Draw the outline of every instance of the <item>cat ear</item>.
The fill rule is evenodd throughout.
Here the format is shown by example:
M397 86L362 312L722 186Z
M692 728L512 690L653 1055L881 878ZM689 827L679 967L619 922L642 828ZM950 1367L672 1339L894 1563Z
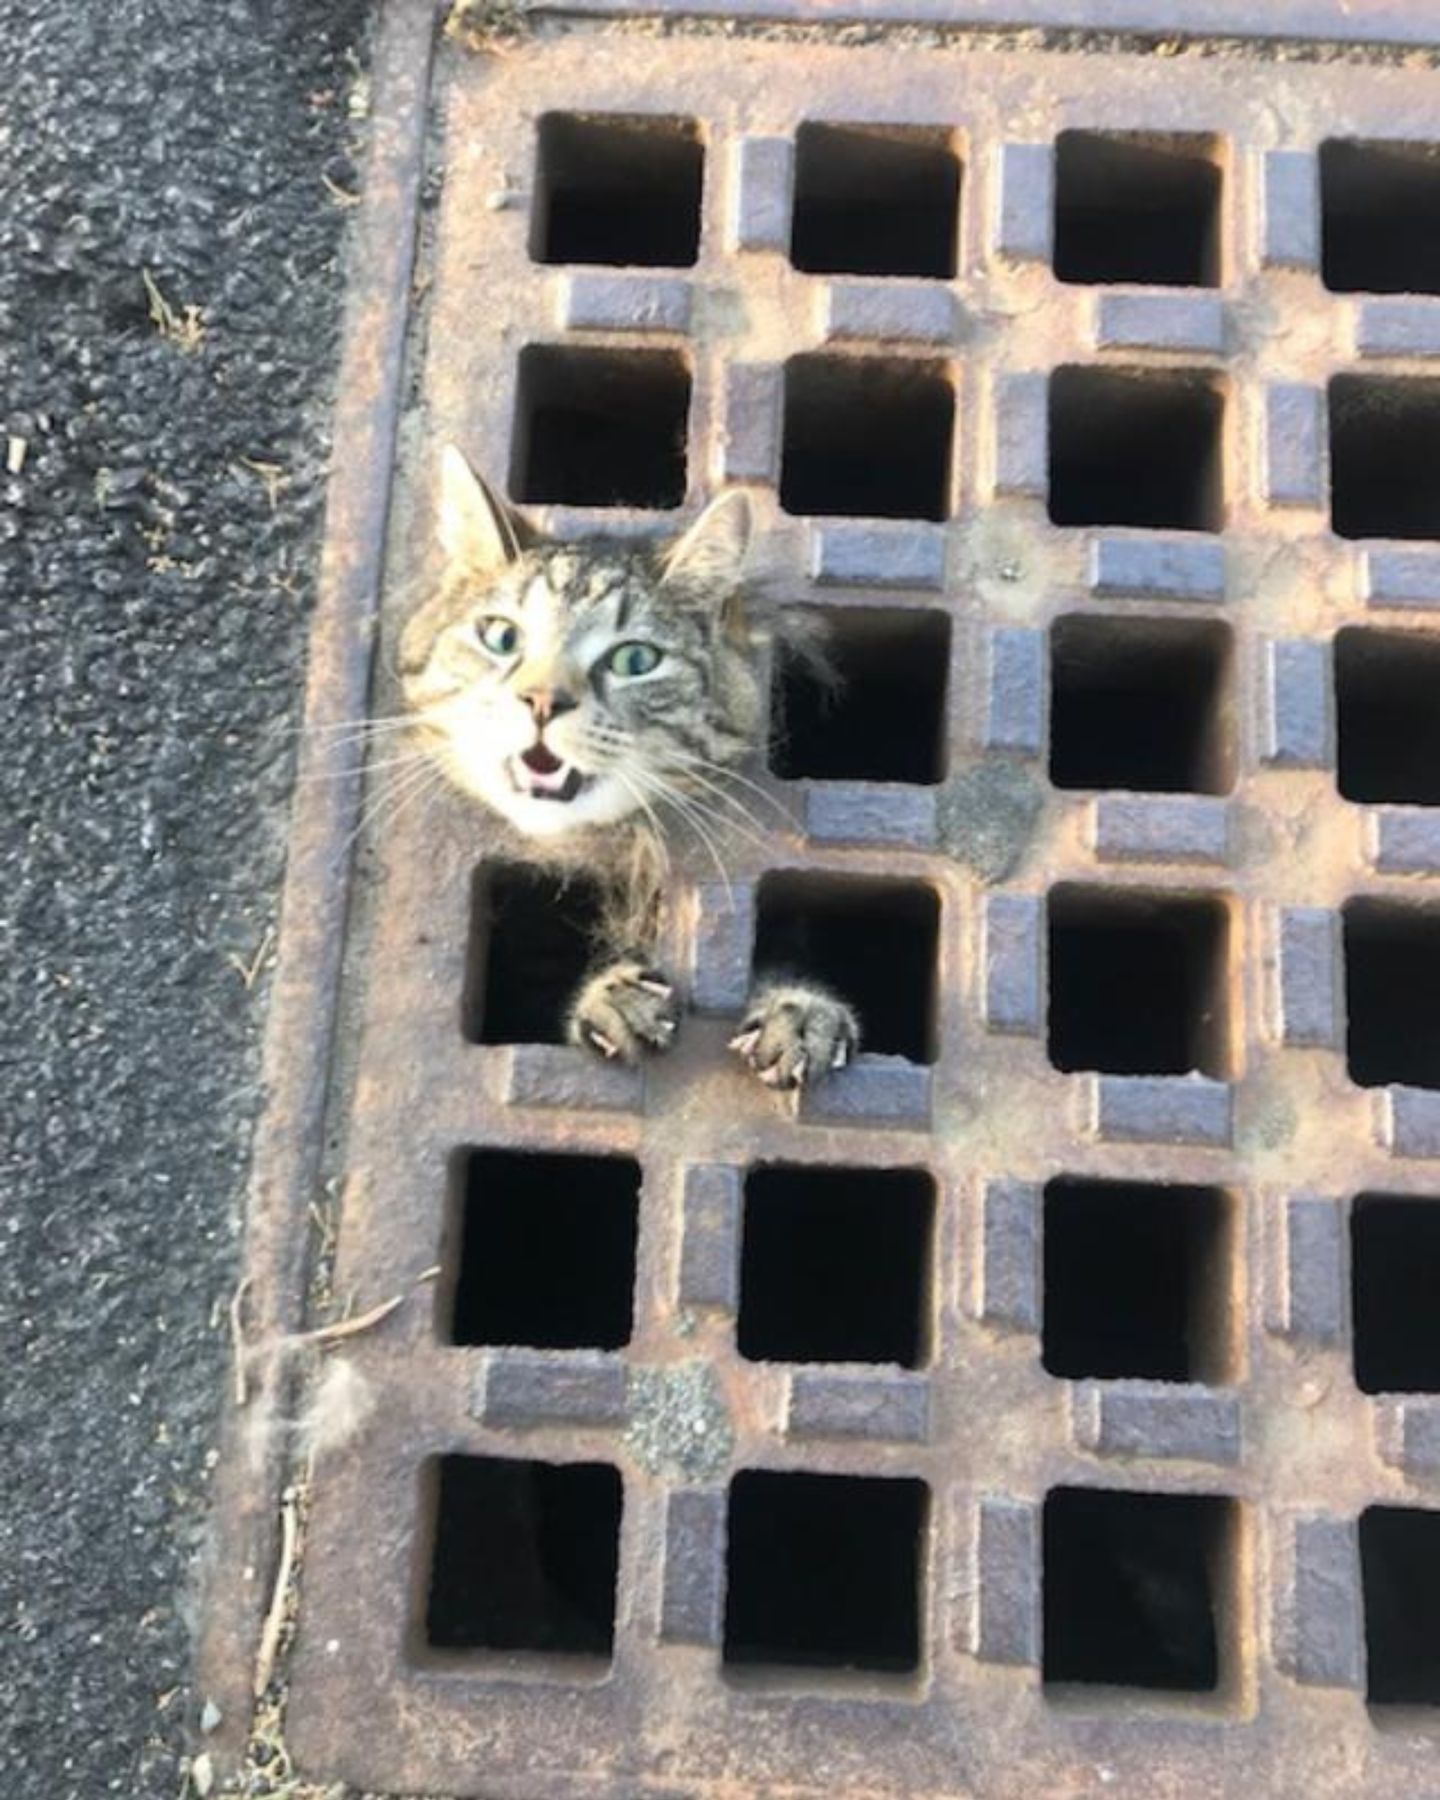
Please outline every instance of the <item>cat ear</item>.
M472 469L462 452L452 443L442 451L438 534L447 559L464 565L477 574L497 573L520 555L520 538L516 523L504 503Z
M662 568L662 582L678 581L727 589L737 586L752 537L752 517L749 501L742 489L729 489L716 498L665 555Z

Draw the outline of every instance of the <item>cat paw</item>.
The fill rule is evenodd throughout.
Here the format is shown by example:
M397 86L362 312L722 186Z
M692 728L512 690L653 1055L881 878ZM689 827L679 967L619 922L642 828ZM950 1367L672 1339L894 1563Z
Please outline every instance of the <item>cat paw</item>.
M639 957L623 957L601 969L584 981L572 1006L567 1030L572 1043L589 1048L606 1059L634 1064L646 1053L668 1049L679 1025L680 1007L673 983Z
M751 999L742 1026L729 1045L768 1087L798 1095L800 1088L844 1066L853 1058L859 1043L859 1022L852 1008L823 988L802 983L778 984L758 991Z

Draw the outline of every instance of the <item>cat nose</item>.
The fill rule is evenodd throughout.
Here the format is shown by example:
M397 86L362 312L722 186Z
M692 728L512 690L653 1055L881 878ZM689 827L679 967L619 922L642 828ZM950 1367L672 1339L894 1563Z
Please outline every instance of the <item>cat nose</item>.
M552 720L579 706L578 699L563 689L537 687L521 691L518 696L521 701L531 712L538 726L543 727Z

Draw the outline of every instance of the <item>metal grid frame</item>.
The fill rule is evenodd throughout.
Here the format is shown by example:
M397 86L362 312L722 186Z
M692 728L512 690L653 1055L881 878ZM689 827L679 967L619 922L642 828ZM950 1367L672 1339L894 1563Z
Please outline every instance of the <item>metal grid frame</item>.
M1440 1150L1440 1093L1355 1088L1345 1074L1340 908L1355 893L1420 901L1440 868L1440 814L1347 804L1335 792L1329 635L1364 618L1433 631L1440 555L1425 546L1341 542L1327 531L1324 381L1341 367L1422 374L1440 351L1440 302L1329 295L1319 285L1315 146L1324 135L1425 139L1435 116L1423 71L1299 67L653 40L579 32L449 68L444 183L414 459L399 483L389 633L430 518L429 450L453 436L485 463L510 439L518 348L531 341L681 347L693 367L688 507L727 478L754 483L775 579L796 603L945 606L953 616L948 779L938 788L776 783L797 824L763 855L737 846L733 897L702 873L669 950L697 1005L676 1052L639 1079L553 1046L469 1046L456 1024L484 820L457 800L402 813L373 839L350 934L350 1004L359 1034L344 1141L339 1288L372 1297L453 1254L444 1234L448 1160L463 1145L625 1152L643 1165L634 1339L621 1354L456 1349L412 1306L363 1348L384 1403L368 1435L318 1476L291 1693L290 1738L308 1770L374 1788L521 1795L741 1792L1029 1794L1073 1781L1422 1792L1434 1737L1379 1726L1366 1709L1356 1518L1368 1503L1431 1505L1440 1461L1440 1408L1423 1396L1360 1396L1349 1373L1346 1202L1360 1191L1426 1194ZM625 1486L614 1663L607 1677L412 1656L426 1553L418 1480L426 1458L457 1451L617 1464ZM740 1467L918 1475L929 1484L921 1672L909 1683L786 1672L736 1683L720 1670L725 1478ZM1240 1196L1235 1380L1223 1386L1055 1380L1038 1364L1040 1196L1053 1174L1215 1185ZM772 869L923 882L941 897L934 1067L871 1056L814 1093L793 1122L726 1060L722 1044L747 982L756 882ZM764 1162L930 1169L937 1188L930 1362L919 1371L745 1364L733 1345L742 1173ZM1040 1683L1040 1508L1059 1484L1233 1496L1242 1512L1220 1606L1225 1647L1216 1695L1053 1694ZM1059 1074L1046 1057L1045 895L1058 882L1222 898L1231 915L1232 1079ZM1067 613L1224 618L1234 633L1238 780L1231 796L1059 793L1045 784L1048 624ZM1048 372L1071 363L1213 370L1227 382L1224 535L1056 528L1046 520ZM952 518L944 524L787 519L774 503L785 358L820 350L946 361L959 390ZM1216 291L1067 288L1048 273L1055 134L1066 127L1213 131L1224 145L1226 280ZM708 140L700 262L682 274L540 267L526 253L534 116L549 111L696 116ZM949 126L963 155L959 276L951 283L802 277L784 259L794 127L813 118ZM654 529L661 519L553 509L549 525Z

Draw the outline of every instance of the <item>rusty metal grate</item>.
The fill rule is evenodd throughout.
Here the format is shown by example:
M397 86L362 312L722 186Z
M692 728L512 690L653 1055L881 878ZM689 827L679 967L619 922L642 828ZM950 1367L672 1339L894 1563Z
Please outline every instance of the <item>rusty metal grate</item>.
M409 1306L357 1349L383 1396L376 1422L317 1477L290 1697L289 1738L307 1772L382 1791L558 1797L750 1793L1028 1796L1053 1789L1424 1792L1436 1747L1440 1430L1433 1294L1440 1160L1440 815L1423 762L1439 633L1440 528L1427 487L1440 324L1416 250L1386 249L1365 221L1423 222L1439 120L1426 70L1232 57L1171 59L652 36L581 27L441 69L444 163L414 433L394 487L390 640L431 521L433 448L455 438L556 529L655 530L727 479L753 484L781 597L828 610L852 685L833 713L782 672L766 785L791 824L736 848L730 888L701 863L668 954L696 1008L677 1051L641 1076L597 1065L556 1041L588 896L515 868L476 811L445 795L372 832L350 936L351 1077L340 1112L340 1289L380 1296L440 1264L434 1311ZM754 956L800 928L869 1021L868 1052L788 1117L723 1054Z

